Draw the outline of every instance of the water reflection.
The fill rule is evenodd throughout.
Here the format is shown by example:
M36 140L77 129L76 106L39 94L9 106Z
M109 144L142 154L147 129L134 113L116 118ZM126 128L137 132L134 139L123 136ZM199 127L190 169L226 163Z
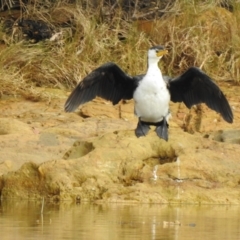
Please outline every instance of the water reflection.
M139 205L129 204L107 204L101 205L86 203L82 203L78 205L68 203L54 204L45 202L43 214L41 214L41 202L20 201L16 202L7 200L3 200L0 205L0 230L1 239L86 239L112 239L110 240L141 239L164 240L173 239L202 239L240 239L240 206L215 205L199 206L192 205L174 206L154 204L150 205L144 204Z

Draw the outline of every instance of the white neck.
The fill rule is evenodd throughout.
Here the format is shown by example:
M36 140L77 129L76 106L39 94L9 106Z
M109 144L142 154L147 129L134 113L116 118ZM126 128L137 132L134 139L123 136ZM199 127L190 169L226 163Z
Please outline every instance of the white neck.
M155 57L148 57L148 68L160 68L158 67L158 63L160 59L161 58Z
M158 63L160 59L159 58L155 58L149 57L148 60L148 66L155 66L153 65L158 66Z
M160 58L148 58L148 69L147 74L149 71L153 72L153 68L155 73L157 72L161 74L161 71L158 65L159 59Z

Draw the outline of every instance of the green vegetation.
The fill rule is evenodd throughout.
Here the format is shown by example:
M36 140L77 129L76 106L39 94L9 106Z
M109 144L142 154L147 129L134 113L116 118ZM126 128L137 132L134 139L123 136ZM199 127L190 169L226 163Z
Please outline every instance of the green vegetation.
M104 15L100 7L94 10L90 7L61 1L57 1L48 8L35 5L21 13L24 18L35 19L40 19L55 27L55 32L61 33L61 37L54 41L46 40L33 43L22 40L20 28L14 28L12 32L0 31L0 94L19 95L35 100L45 97L38 93L37 87L48 87L66 89L72 89L81 78L98 66L109 61L115 62L130 74L140 74L146 71L146 50L151 46L157 44L166 45L169 49L169 55L164 58L161 65L164 74L175 75L181 73L189 67L194 65L200 67L216 80L232 80L239 81L240 61L240 3L232 2L233 12L221 7L218 1L184 1L176 1L167 12L161 18L150 21L138 20L140 21L125 19L121 10L115 8L114 15Z

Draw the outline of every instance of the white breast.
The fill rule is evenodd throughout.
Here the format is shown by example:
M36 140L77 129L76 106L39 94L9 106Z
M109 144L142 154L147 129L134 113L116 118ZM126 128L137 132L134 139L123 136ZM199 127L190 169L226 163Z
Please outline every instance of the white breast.
M133 99L135 100L135 113L142 121L151 122L157 122L162 121L163 117L167 117L169 112L169 105L170 97L169 92L163 79L160 69L157 67L155 68L149 69L143 80L140 82L138 87L134 93Z

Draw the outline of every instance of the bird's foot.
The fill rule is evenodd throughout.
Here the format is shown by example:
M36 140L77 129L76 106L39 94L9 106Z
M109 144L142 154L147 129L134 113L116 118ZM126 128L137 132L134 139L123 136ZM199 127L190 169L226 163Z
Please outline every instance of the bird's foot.
M135 133L137 137L146 136L146 135L150 129L149 125L143 122L139 119L137 127L135 130Z
M163 120L161 122L157 123L156 128L155 130L158 136L166 141L168 141L168 126L169 126L166 120L166 118L163 118Z

